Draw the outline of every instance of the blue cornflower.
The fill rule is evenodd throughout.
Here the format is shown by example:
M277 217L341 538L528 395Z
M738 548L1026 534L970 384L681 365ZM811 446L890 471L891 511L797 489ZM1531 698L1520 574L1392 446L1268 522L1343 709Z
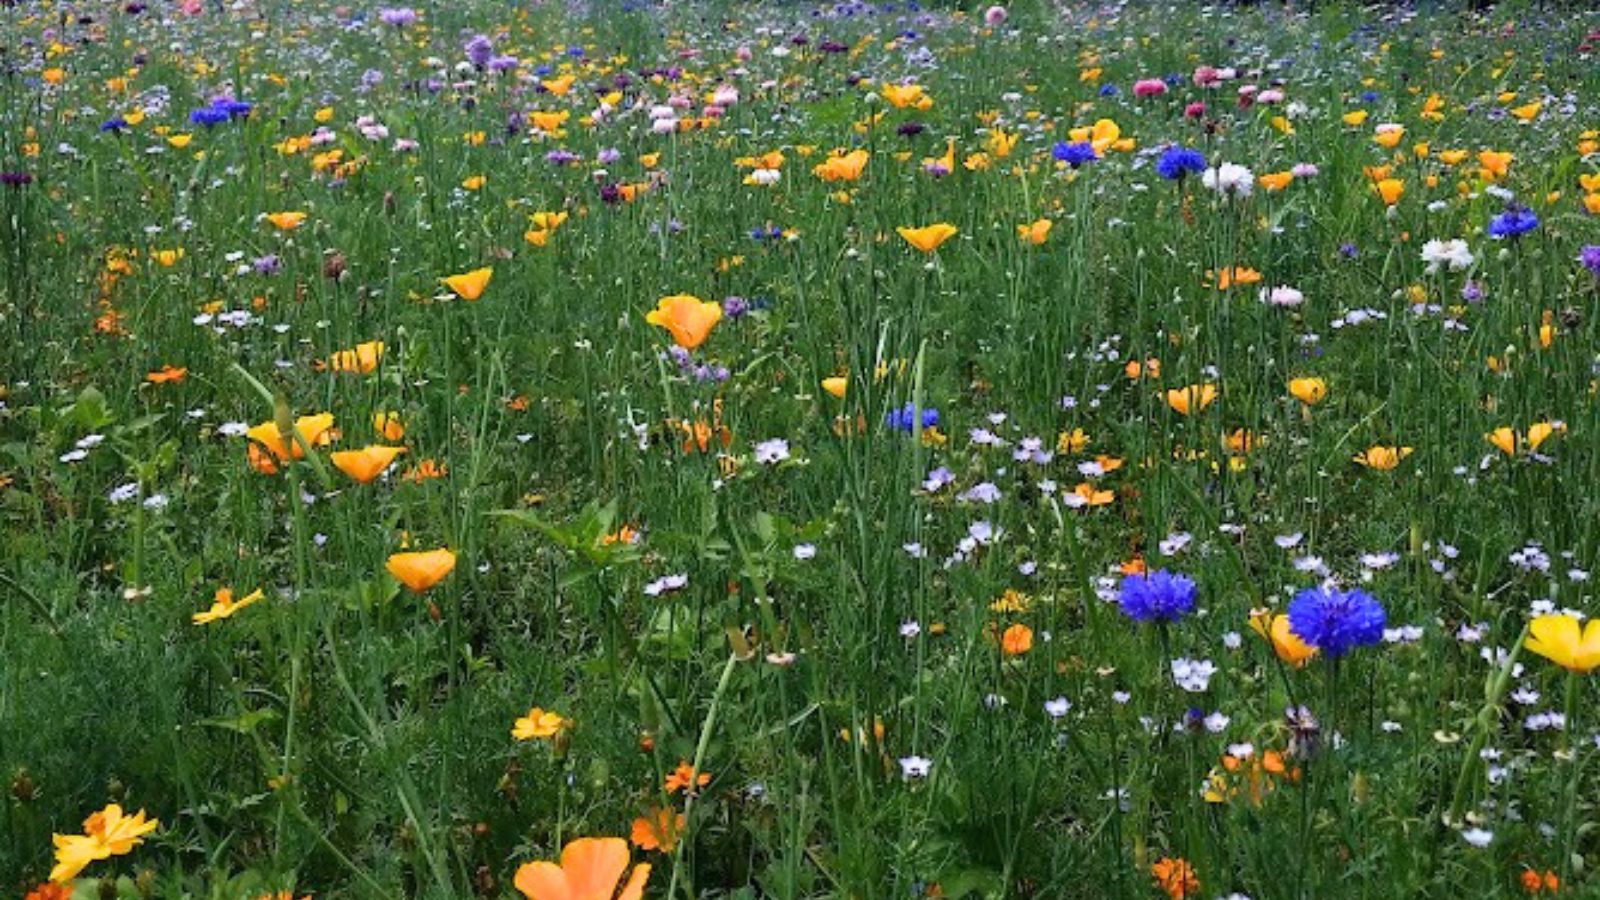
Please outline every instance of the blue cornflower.
M1330 659L1338 658L1356 647L1375 644L1381 641L1386 623L1386 611L1377 599L1360 590L1342 591L1320 588L1301 590L1291 601L1288 608L1290 630L1303 641L1317 648Z
M886 423L891 429L909 433L916 430L917 416L914 404L908 402L902 408L890 410L886 417ZM921 429L936 427L940 421L940 414L936 408L926 407L921 410Z
M751 238L758 241L765 240L776 240L782 238L783 234L783 230L775 225L770 224L753 229L750 233Z
M1173 145L1164 151L1156 164L1156 172L1163 178L1169 180L1178 180L1190 173L1199 173L1204 171L1207 165L1204 155L1198 150L1177 145Z
M209 128L228 121L230 117L227 111L216 106L208 106L194 109L189 116L189 121L194 124L201 125Z
M1052 149L1052 157L1058 161L1063 162L1076 169L1085 164L1098 160L1099 155L1090 142L1057 142Z
M111 132L119 134L128 129L129 125L125 119L121 117L115 117L102 123L99 127L99 132Z
M1578 261L1594 275L1600 278L1600 245L1586 245L1580 251Z
M1367 90L1360 95L1360 101L1364 104L1371 104L1377 102L1381 95L1375 91Z
M1139 622L1172 622L1182 617L1194 608L1198 589L1194 581L1185 576L1172 573L1166 570L1157 570L1146 574L1127 575L1122 581L1118 598L1119 606L1124 614Z
M1493 217L1488 225L1488 233L1495 238L1517 238L1537 228L1540 223L1538 216L1531 210L1525 207L1513 206L1502 213Z
M1100 97L1116 97L1119 93L1119 88L1113 83L1107 83L1100 88L1098 93Z

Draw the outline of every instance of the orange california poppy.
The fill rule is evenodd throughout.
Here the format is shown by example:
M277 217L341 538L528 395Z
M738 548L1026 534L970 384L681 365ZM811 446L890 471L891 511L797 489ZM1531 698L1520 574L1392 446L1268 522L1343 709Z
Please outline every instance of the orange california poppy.
M330 456L332 463L342 472L354 480L363 484L370 483L386 471L396 458L406 452L405 447L377 445L369 445L358 450L335 451Z
M950 224L941 222L917 228L903 226L896 228L897 232L910 246L924 253L933 253L946 241L957 233L958 229Z
M562 852L560 864L543 861L526 863L519 868L514 877L514 887L529 900L618 900L641 900L652 867L643 862L635 867L619 895L616 891L631 861L627 842L620 838L581 838L568 843Z
M158 370L150 371L146 376L146 381L152 384L181 383L187 376L189 370L185 367L176 367L169 364Z
M291 436L282 434L275 422L269 421L252 427L247 433L248 438L261 446L279 460L298 459L305 457L301 442L310 447L322 446L331 442L335 436L333 429L334 417L330 412L299 417L295 423L295 431L299 437L297 441Z
M455 567L457 558L455 553L444 547L430 551L416 552L402 552L391 555L387 561L386 567L389 573L414 593L423 593L441 582Z
M479 299L491 280L493 273L492 267L483 267L471 271L442 278L441 282L448 287L459 297L468 301L475 301Z
M686 819L684 815L667 808L651 809L643 816L635 818L632 823L630 841L637 847L646 851L658 850L670 854L675 850L679 839L686 827Z
M1218 394L1218 388L1212 383L1190 385L1186 387L1170 389L1165 394L1166 401L1170 408L1179 414L1187 416L1204 409L1214 401Z
M646 314L646 320L649 324L666 329L680 347L691 351L701 345L724 315L721 305L713 301L702 301L693 295L678 294L659 299L657 308Z
M361 343L350 349L340 350L330 355L326 366L336 372L344 372L364 374L374 371L382 360L387 345L380 339Z

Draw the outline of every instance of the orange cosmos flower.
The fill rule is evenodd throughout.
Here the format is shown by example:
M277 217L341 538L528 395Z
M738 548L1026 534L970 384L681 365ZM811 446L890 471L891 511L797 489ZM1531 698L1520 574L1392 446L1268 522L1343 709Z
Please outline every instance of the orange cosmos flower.
M955 226L943 222L917 228L902 226L896 229L898 234L912 247L924 253L933 253L946 241L959 231Z
M647 313L646 320L649 324L666 329L672 336L677 345L688 350L693 350L702 344L722 317L723 311L721 305L712 301L703 301L692 295L680 294L661 298L656 309Z
M645 851L657 850L669 854L675 851L679 836L686 830L686 817L681 813L674 813L671 809L660 808L649 811L645 816L635 818L632 824L630 839L634 845Z
M456 553L441 547L435 550L422 552L402 552L391 555L386 562L387 571L414 593L423 593L438 584L454 569L457 560Z
M468 301L475 301L479 299L491 280L493 273L492 267L483 267L468 272L449 276L441 279L441 283L447 286L459 297Z
M49 876L51 881L59 884L70 881L92 862L126 854L143 842L143 837L159 828L160 822L153 819L147 820L143 810L129 817L118 804L112 804L88 817L84 822L84 835L52 835L56 863Z
M513 885L527 900L613 900L641 900L651 871L650 864L642 863L635 867L619 895L616 891L631 862L627 842L620 838L581 838L568 843L562 852L560 864L543 861L525 863L515 873Z
M1170 408L1179 414L1187 416L1204 409L1214 401L1218 394L1218 388L1212 383L1190 385L1186 387L1170 389L1165 394L1166 401Z
M511 733L513 738L519 741L553 738L563 731L571 727L572 721L555 712L533 707L526 715L515 720Z
M280 231L287 232L298 228L306 221L307 213L300 211L284 211L266 214L265 219Z
M674 793L685 790L690 793L694 793L697 789L708 785L712 776L708 773L699 773L685 760L681 760L678 765L666 778L664 782L664 789L669 793Z
M1173 900L1187 900L1196 896L1202 887L1194 868L1183 858L1162 858L1151 866L1151 873L1158 887Z
M1111 504L1116 497L1113 491L1096 489L1092 483L1085 481L1076 486L1069 498L1073 496L1080 498L1079 506L1101 506Z
M259 589L239 599L235 599L231 587L221 587L215 591L212 605L206 610L192 615L192 624L201 625L227 618L240 610L261 600L264 596L263 591Z
M1398 466L1399 462L1413 453L1413 448L1396 446L1380 445L1374 445L1355 455L1352 460L1367 468L1383 471L1392 470Z
M406 452L405 447L377 445L369 445L358 450L337 451L330 454L331 461L339 470L354 480L363 484L370 483L387 470L396 458Z
M180 383L186 379L189 370L185 367L175 367L169 364L146 374L146 381L152 384Z

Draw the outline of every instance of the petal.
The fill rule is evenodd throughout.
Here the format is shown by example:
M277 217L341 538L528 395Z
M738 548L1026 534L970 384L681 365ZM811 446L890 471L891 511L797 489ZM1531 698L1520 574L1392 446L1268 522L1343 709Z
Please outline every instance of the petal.
M617 900L642 900L645 887L652 869L651 865L647 863L642 863L634 869L626 886L618 896Z
M582 838L569 843L562 852L561 865L571 889L571 900L610 900L630 861L630 856L626 840L614 838Z
M514 887L529 900L574 900L574 896L565 873L561 867L553 863L542 861L526 863L518 869L514 877Z

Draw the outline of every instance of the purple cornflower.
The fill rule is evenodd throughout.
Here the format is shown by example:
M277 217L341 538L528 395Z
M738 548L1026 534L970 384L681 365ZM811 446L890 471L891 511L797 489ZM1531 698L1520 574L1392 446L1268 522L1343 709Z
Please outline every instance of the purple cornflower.
M1121 584L1118 597L1119 607L1125 615L1139 622L1171 622L1180 619L1194 608L1197 592L1197 584L1187 577L1164 570L1157 570L1152 572L1125 576Z
M279 257L274 254L269 254L253 260L252 267L257 274L264 275L272 275L276 274L280 271L281 265Z
M20 188L33 182L33 177L30 173L21 171L6 171L0 173L0 185L16 188Z
M1538 216L1532 210L1518 206L1512 206L1504 212L1493 217L1488 225L1488 233L1495 238L1519 238L1537 228L1540 223Z
M1360 590L1340 591L1322 588L1311 588L1300 591L1290 602L1288 610L1291 631L1302 640L1318 649L1330 659L1335 659L1358 647L1381 642L1387 619L1384 608L1377 599Z
M464 46L464 52L468 61L480 69L485 67L489 62L493 54L493 47L489 38L482 34L475 34Z
M886 417L886 423L891 429L909 433L916 430L917 417L915 405L908 402L902 408L890 410ZM925 406L921 411L921 429L936 427L940 421L940 415L937 409Z
M1084 141L1070 143L1064 142L1057 142L1052 149L1052 155L1055 160L1068 164L1071 168L1076 169L1085 164L1099 160L1099 155L1091 143Z
M1598 278L1600 278L1600 245L1586 245L1580 251L1578 261L1587 269Z
M748 313L751 307L749 301L742 297L730 295L724 299L722 305L724 314L728 319L733 320L741 318Z
M384 8L379 11L379 18L382 23L398 28L402 28L415 23L418 17L416 11L410 8Z
M1174 145L1166 149L1156 163L1157 174L1165 180L1179 180L1189 174L1203 172L1207 165L1204 155L1198 150L1178 145Z

